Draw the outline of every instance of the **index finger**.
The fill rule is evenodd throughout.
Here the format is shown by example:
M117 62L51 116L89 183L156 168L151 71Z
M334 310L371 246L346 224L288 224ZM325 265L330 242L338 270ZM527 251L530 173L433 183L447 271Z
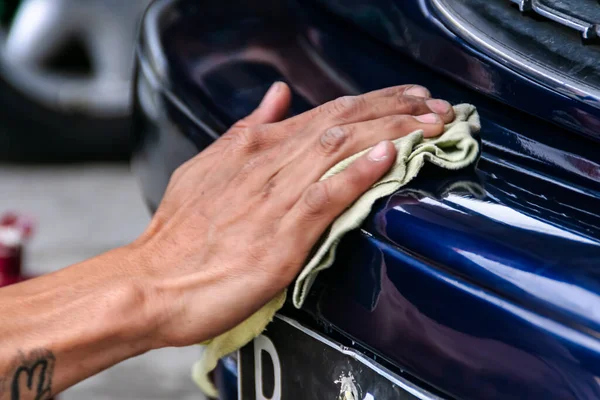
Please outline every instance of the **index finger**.
M427 88L419 85L407 84L380 89L355 96L363 101L369 102L390 97L394 97L398 98L402 96L408 96L427 99L431 98L431 94ZM303 113L295 116L285 121L289 125L293 126L299 123L305 123L315 118L325 109L334 102L340 99L335 99L331 101Z
M405 95L417 97L427 98L431 98L431 94L429 90L422 86L414 84L410 84L406 85L402 85L384 88L365 93L363 96L367 99L371 99L377 97L386 97L400 95Z

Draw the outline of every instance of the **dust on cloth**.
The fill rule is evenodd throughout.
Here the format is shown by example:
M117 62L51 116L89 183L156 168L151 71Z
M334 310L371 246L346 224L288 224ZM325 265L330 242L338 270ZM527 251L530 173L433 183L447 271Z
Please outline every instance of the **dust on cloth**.
M445 126L443 134L435 138L424 138L421 129L406 136L393 141L397 151L397 157L395 163L387 174L376 183L337 218L326 232L314 254L307 263L296 280L293 289L293 303L295 307L300 308L320 271L329 268L334 262L336 250L340 241L346 233L359 227L369 214L375 201L392 194L412 180L427 162L449 170L456 170L464 168L476 162L479 151L478 141L472 136L480 130L480 121L475 106L467 104L454 105L455 120ZM216 367L220 358L244 346L261 333L285 302L287 291L283 292L242 323L225 333L204 343L206 347L200 361L195 364L192 371L193 379L208 396L217 397L217 392L207 375ZM367 149L340 162L329 170L320 180L327 179L341 172L355 160L370 149Z

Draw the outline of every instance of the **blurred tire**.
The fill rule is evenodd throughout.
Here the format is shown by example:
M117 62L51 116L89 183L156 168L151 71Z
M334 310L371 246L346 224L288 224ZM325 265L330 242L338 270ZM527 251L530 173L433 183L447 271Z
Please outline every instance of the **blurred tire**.
M41 162L113 161L129 159L132 147L132 138L130 130L131 106L130 81L132 70L136 26L149 0L12 0L5 3L5 16L0 26L0 161Z

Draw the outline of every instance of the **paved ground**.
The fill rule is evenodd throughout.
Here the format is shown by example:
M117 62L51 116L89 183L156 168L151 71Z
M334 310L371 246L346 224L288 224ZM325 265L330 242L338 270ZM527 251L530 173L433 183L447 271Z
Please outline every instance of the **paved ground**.
M19 167L0 165L0 213L7 210L15 210L28 213L38 220L38 229L28 249L26 264L27 272L37 274L55 270L131 241L141 232L149 220L149 216L139 194L139 187L126 166L99 165L63 167ZM198 358L199 348L193 347L181 349L165 349L147 354L120 364L72 388L59 397L64 400L167 399L204 399L189 378L190 366Z

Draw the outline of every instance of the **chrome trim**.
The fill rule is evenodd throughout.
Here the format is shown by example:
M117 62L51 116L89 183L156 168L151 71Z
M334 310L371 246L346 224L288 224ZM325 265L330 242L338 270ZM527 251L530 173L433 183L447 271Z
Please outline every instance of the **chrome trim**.
M600 26L596 23L589 22L564 13L558 10L553 9L540 3L539 0L508 0L519 5L520 12L533 11L540 15L545 17L567 27L580 31L584 39L590 39L597 38L600 34Z
M521 12L531 11L532 9L532 0L508 0L518 5Z
M175 2L172 0L158 0L151 4L151 6L147 9L143 24L142 32L143 42L148 49L148 58L150 63L158 78L163 79L168 75L168 62L162 54L162 47L160 43L160 38L159 29L163 26L164 22L160 20L164 14L164 10Z
M407 392L422 400L443 400L443 398L433 394L419 387L407 380L395 374L388 369L376 363L362 354L332 341L317 333L307 328L295 321L278 314L275 317L284 322L301 331L309 336L334 349L356 360Z
M474 46L489 52L496 57L496 61L518 73L524 73L536 79L540 83L566 96L583 100L587 97L591 97L593 101L586 100L585 102L600 109L600 90L572 79L540 64L529 60L524 56L516 52L473 27L469 22L464 20L450 9L443 0L419 0L421 10L426 12L428 3L437 11L442 21L450 31Z

